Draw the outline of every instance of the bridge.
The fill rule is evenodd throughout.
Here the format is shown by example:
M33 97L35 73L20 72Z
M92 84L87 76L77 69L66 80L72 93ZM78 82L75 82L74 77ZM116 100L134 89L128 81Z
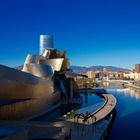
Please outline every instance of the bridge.
M140 89L140 87L136 85L134 85L134 81L130 81L122 80L107 80L107 82L118 83L125 84L126 87L132 87L130 88Z
M122 83L127 84L132 84L133 82L134 81L121 80L108 80L105 82L112 82L117 83L121 83L124 84Z

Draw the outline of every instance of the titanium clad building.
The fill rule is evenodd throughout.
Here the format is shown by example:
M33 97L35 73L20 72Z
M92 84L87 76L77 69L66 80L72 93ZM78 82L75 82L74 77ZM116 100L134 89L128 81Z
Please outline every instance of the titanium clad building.
M53 36L51 35L40 35L40 55L42 55L45 49L48 49L51 48L49 49L53 48Z

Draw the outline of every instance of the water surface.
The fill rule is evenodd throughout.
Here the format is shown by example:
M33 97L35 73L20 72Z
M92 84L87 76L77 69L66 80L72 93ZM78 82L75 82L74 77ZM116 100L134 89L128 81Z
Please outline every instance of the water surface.
M117 113L115 121L113 125L112 130L110 135L109 140L139 140L140 138L140 90L136 90L129 88L125 88L125 89L120 85L116 85L113 84L106 86L108 93L112 94L116 97L117 101L116 111Z
M94 94L81 94L81 96L83 99L83 103L79 106L77 108L77 104L76 106L73 106L65 104L62 105L49 113L43 115L39 117L34 119L36 121L47 121L51 122L56 121L60 119L64 119L63 115L64 117L69 111L74 110L74 113L78 113L77 114L81 113L86 114L87 110L89 112L93 112L97 110L104 102L104 100L100 97Z

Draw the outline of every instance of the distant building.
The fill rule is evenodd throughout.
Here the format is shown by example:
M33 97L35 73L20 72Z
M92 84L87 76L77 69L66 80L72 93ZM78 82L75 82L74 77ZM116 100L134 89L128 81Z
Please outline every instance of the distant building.
M51 35L40 35L40 55L42 55L45 49L52 49L53 47L53 36Z
M103 72L109 72L109 69L107 68L103 68Z
M115 76L119 79L123 79L124 78L123 73L124 72L117 72L117 76Z
M135 70L136 72L140 72L140 64L135 64Z
M93 71L88 71L87 74L88 78L96 78L96 73Z
M88 77L91 78L104 79L104 80L107 79L114 79L119 80L124 78L124 72L113 72L106 70L104 71L106 72L102 71L88 71L87 74Z
M137 81L138 80L140 80L140 72L124 72L123 76L127 78L133 79Z
M108 78L113 79L123 79L123 72L109 72L108 77Z
M106 76L108 75L103 72L96 72L96 78L101 79L103 79L104 77L108 77Z

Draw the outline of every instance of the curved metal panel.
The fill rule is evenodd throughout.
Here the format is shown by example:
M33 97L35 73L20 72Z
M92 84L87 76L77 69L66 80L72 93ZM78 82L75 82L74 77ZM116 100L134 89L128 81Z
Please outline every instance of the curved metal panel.
M3 99L19 99L36 98L40 98L40 97L45 95L52 94L54 91L54 82L51 78L47 79L39 77L36 76L29 73L23 72L15 69L0 65L0 98ZM51 67L49 66L47 66L47 67ZM45 67L46 69L46 65ZM46 72L45 73L46 75Z
M28 54L25 61L25 64L36 63L38 63L39 60L44 60L46 59L42 56L38 55L34 55Z
M50 59L46 60L45 64L46 63L48 65L52 66L55 71L60 71L61 70L64 59L62 58L58 58L54 59Z
M50 54L50 50L45 49L42 55L44 57L47 59L49 58Z
M65 70L69 68L70 64L70 63L69 59L64 59L62 67L62 70Z
M25 61L22 71L28 72L26 71L28 71L27 68L27 64L33 63L38 64L40 60L44 60L46 59L42 56L38 55L34 55L28 54Z
M53 76L54 72L53 68L51 67L53 66L48 65L44 65L29 63L31 64L26 64L26 72L30 73L37 76L46 78L51 77Z

